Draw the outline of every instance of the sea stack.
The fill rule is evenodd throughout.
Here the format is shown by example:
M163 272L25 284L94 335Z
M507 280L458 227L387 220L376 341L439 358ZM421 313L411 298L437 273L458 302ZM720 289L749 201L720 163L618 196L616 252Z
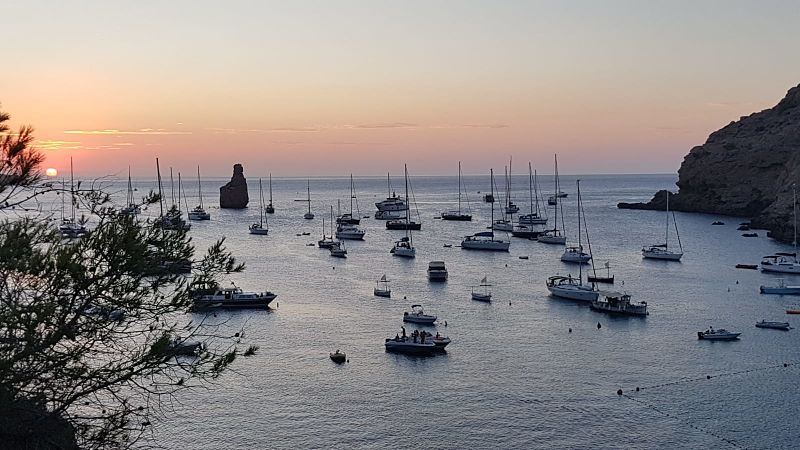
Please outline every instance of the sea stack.
M248 190L246 180L243 174L243 169L242 165L237 163L233 167L233 174L231 180L226 184L220 188L220 208L239 209L246 208L249 201Z
M685 158L679 170L678 193L669 195L670 210L719 214L752 218L752 228L770 229L770 236L790 243L793 235L792 220L792 183L800 183L800 85L790 89L784 98L774 107L743 117L712 133L703 145L694 147ZM659 191L649 203L619 203L618 208L661 210L665 208L666 191Z

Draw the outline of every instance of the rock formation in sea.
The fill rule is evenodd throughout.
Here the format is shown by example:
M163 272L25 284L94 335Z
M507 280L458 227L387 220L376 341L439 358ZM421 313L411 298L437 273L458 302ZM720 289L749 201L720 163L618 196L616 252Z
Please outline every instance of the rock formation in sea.
M243 174L243 169L242 165L237 163L233 167L233 175L230 181L220 188L220 208L241 209L246 208L249 201L248 190L246 180Z
M800 182L800 85L790 89L785 97L774 107L742 117L710 135L704 144L693 148L685 158L679 170L678 193L670 195L670 210L719 214L750 218L753 227L768 229L772 237L789 243L793 238L792 208L793 204L792 184ZM649 203L619 203L618 208L635 209L665 209L666 191L659 191Z

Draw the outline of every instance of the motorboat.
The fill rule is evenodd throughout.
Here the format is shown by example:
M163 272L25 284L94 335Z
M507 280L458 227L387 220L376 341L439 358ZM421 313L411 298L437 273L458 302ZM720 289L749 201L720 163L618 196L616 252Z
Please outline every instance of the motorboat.
M537 241L541 243L559 245L566 245L566 236L561 234L560 230L554 229L552 230L546 230L540 233L537 237Z
M800 274L800 262L797 261L796 253L790 253L780 252L773 255L763 257L760 266L761 270L765 272Z
M495 198L493 194L484 194L483 199L484 202L489 203L493 203L495 202Z
M737 340L742 333L730 332L722 328L714 330L711 326L709 329L703 332L697 332L698 340Z
M316 216L312 213L311 209L310 188L310 180L308 180L307 183L307 199L306 201L308 205L308 209L306 213L302 217L307 220L312 220Z
M615 292L599 292L602 296L602 298L591 302L590 307L592 310L614 314L636 316L646 316L649 314L647 310L647 303L643 301L638 303L631 303L631 295Z
M197 356L204 348L203 342L193 341L178 337L174 337L169 342L169 352L176 356Z
M404 312L403 319L404 322L431 325L436 321L437 317L433 315L429 315L425 314L421 305L417 304L411 306L412 310L411 312Z
M476 291L474 286L472 287L471 296L473 300L485 302L490 302L492 298L492 294L489 288L492 285L488 283L486 275L480 283L477 287L484 289Z
M345 224L342 223L337 226L336 235L337 239L363 240L365 233L365 231L359 228L355 225Z
M495 251L509 251L510 242L502 239L495 239L494 232L488 231L490 232L480 232L464 238L461 243L461 247L465 249Z
M547 200L547 204L550 206L556 206L558 203L557 196L553 195L550 195Z
M402 337L397 335L393 338L387 338L385 341L385 349L389 352L420 355L431 355L441 351L441 349L434 343L432 339L427 339L423 335L419 339L415 337L405 336L405 330Z
M777 286L769 286L761 285L759 289L761 294L793 295L800 295L800 285L786 285L784 279L777 279Z
M379 212L388 212L393 211L395 212L408 210L408 203L401 197L397 196L395 192L392 191L390 177L389 173L387 173L387 183L389 191L389 196L384 200L374 204Z
M588 253L584 251L582 245L578 244L580 245L574 246L570 246L566 248L560 259L564 262L584 264L589 262L593 258Z
M416 222L412 221L407 222L403 219L393 219L385 222L387 230L421 230L421 223Z
M374 289L374 295L379 297L390 298L391 296L391 290L389 286L389 281L385 274L376 282L376 286Z
M194 297L194 302L197 307L246 308L261 308L268 307L271 302L278 296L271 292L244 292L241 288L234 286L230 287L213 289L209 292L202 292Z
M788 322L769 321L763 320L756 322L755 326L759 328L777 329L782 330L788 330L791 328Z
M403 210L395 210L377 211L374 215L375 220L396 220L401 219L405 217L405 209Z
M390 251L394 256L403 257L414 258L416 254L416 250L411 243L409 237L404 237L394 243L394 245Z
M445 261L430 261L427 271L429 281L446 281L448 278L448 272L445 266Z
M800 314L800 309L788 309L784 311L786 314L795 315Z
M259 223L254 223L250 225L249 229L249 233L255 235L267 235L269 230L268 229L268 223L266 217L264 213L264 209L263 192L261 179L259 177L259 219Z
M342 364L342 363L346 362L346 354L338 349L336 351L329 354L330 359L334 362L338 364Z
M431 333L424 330L419 330L419 334L427 341L429 340L433 342L437 350L444 351L445 347L450 344L451 341L449 337L443 336L438 332L434 335Z
M577 278L570 277L572 275L566 277L557 275L549 277L546 284L548 289L553 296L572 300L592 302L598 299L600 293L591 285L586 285L582 284L581 277Z
M650 259L655 259L671 261L678 261L682 258L683 254L682 246L678 232L677 222L673 220L674 225L679 246L679 251L670 250L669 245L669 231L670 219L669 202L670 192L666 192L666 220L665 239L664 244L659 244L643 247L642 252L643 258Z
M331 256L341 258L347 258L347 250L344 244L344 242L340 241L336 241L328 247Z
M187 214L189 220L198 220L196 221L210 220L211 217L209 213L204 209L202 195L200 173L198 165L197 169L198 181L198 192L199 204L190 211Z
M472 215L466 212L463 212L461 208L462 180L461 162L459 160L458 165L458 209L444 212L440 214L442 220L457 221L472 221ZM469 209L469 201L467 197L467 205Z

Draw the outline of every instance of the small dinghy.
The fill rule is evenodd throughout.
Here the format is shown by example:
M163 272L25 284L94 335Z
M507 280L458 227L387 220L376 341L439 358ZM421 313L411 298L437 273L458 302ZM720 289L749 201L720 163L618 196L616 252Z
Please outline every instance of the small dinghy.
M789 330L791 325L787 322L783 322L771 321L761 320L755 324L756 327L761 328L775 329L784 330Z
M346 354L337 349L335 352L329 354L331 360L336 363L339 364L346 362Z
M752 264L736 264L735 268L736 267L738 269L745 269L756 270L758 269L758 265Z
M711 224L714 225L724 225L724 222L720 221L715 221Z
M744 233L743 232L742 237L758 237L758 234L756 233Z
M374 295L379 297L390 298L391 296L391 290L388 284L389 282L385 274L376 282L376 286L374 289Z
M429 315L425 314L423 310L421 305L416 304L411 306L413 312L404 312L403 319L404 322L415 323L419 324L432 325L436 321L437 317L433 315Z
M698 332L697 334L699 340L738 340L741 333L731 332L721 328L716 330L712 328L710 328L703 332Z
M796 315L800 314L800 309L788 309L785 312L787 313L785 314Z
M492 293L488 288L492 285L487 282L487 278L485 275L478 287L484 289L475 291L476 286L472 287L471 297L473 300L485 302L490 302L492 298Z

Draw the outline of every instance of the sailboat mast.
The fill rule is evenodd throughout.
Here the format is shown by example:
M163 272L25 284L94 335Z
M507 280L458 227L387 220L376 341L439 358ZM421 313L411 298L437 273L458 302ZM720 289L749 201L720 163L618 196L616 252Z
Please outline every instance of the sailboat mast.
M271 206L273 202L272 190L271 173L269 175L269 196L270 194L269 200Z
M203 207L203 203L202 194L201 183L199 165L197 166L198 188L199 205L202 210Z
M74 175L73 160L71 156L70 161L71 186L71 216L73 223L75 220L75 208L74 185Z
M307 197L308 209L308 213L311 213L310 202L310 180L308 180L307 183Z
M796 186L797 185L793 184L793 203L794 225L794 233L793 242L795 257L795 261L797 258L797 203Z
M530 206L530 210L531 216L533 213L533 180L531 163L529 161L529 188Z
M353 196L354 191L353 182L353 176L351 172L350 177L350 213L352 218L353 208L353 200L354 194Z
M134 203L133 192L131 177L131 170L129 165L128 170L128 206L132 205Z
M458 207L459 215L461 212L461 192L462 188L461 181L461 163L459 160L458 165L458 190L459 188L458 195Z
M405 191L406 203L407 208L406 209L406 235L409 239L409 245L413 248L413 235L410 231L409 223L410 221L410 215L409 217L410 211L409 205L408 184L408 179L407 164L404 164Z
M494 236L494 203L496 202L492 202L491 205L491 220L490 224L491 224L490 228L492 235L492 239ZM491 185L490 190L491 190L490 194L493 198L494 192L494 185L493 170L494 169L490 168L490 175Z
M163 198L162 191L163 190L162 185L162 181L160 173L159 159L157 158L156 157L157 171L157 176L159 195L160 211L162 218L164 214Z
M666 193L666 212L665 233L665 250L668 250L668 246L669 224L669 198L670 194L668 190Z
M179 189L178 196L179 194L178 202L179 212L180 210L180 205L181 195L183 198L185 208L186 206L187 213L189 210L188 205L188 201L186 197L185 191L182 189L181 174L182 173L178 172L178 185Z
M170 167L170 171L171 189L171 197L172 205L174 206L176 205L175 200L175 188L174 184L173 171L172 167Z
M577 187L578 219L578 248L580 252L582 252L581 237L581 199L580 184L580 180L576 180ZM583 285L582 284L582 269L583 263L579 261L579 284Z
M510 157L508 171L506 181L507 187L506 185L507 191L507 207L511 207L512 203L511 196L511 185L512 163L513 157ZM513 222L513 217L512 215L511 219Z
M540 210L539 205L539 195L538 182L537 173L538 172L534 171L534 192L535 196L536 212L536 216L539 217Z
M559 182L557 160L557 155L554 155L554 182L555 186L554 203L554 231L558 231L558 202Z
M264 213L263 190L261 177L260 179L259 177L259 195L260 217L260 227L263 228L264 214Z

